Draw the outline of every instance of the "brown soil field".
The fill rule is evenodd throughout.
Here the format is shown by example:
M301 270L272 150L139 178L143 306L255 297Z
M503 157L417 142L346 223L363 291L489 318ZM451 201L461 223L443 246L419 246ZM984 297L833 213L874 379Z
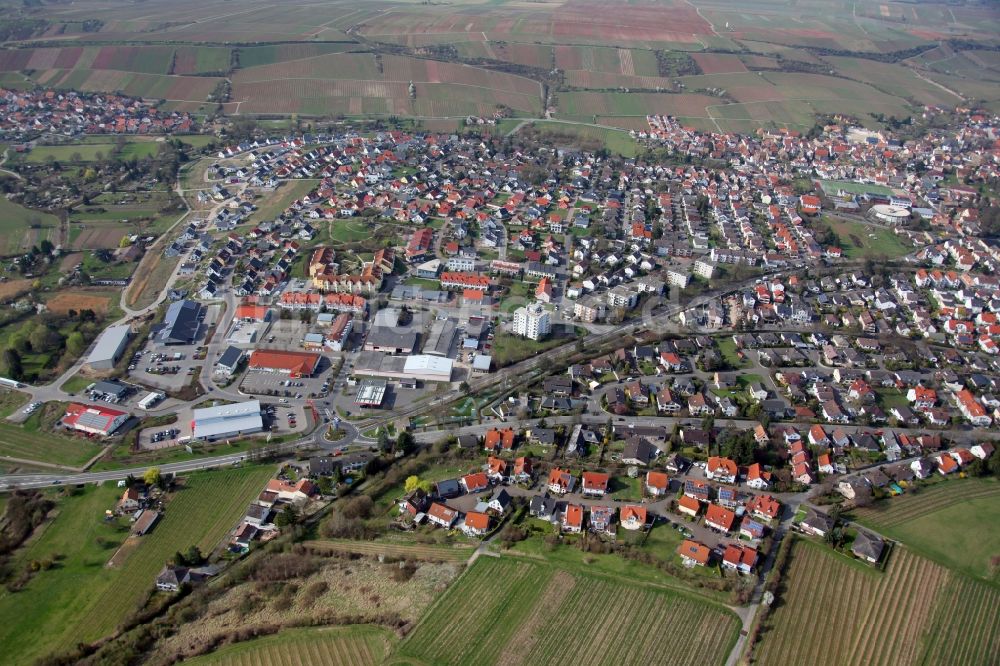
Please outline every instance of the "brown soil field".
M30 289L31 280L23 279L18 280L10 280L0 283L0 300L4 300L12 298Z
M81 261L84 256L82 252L76 252L65 255L60 263L60 271L65 273L70 271Z
M50 311L62 314L66 313L71 309L78 311L85 309L90 309L97 313L102 314L106 313L110 306L111 298L106 295L97 295L86 292L76 291L67 291L59 294L47 301L46 305Z
M89 227L81 231L72 244L72 250L95 249L110 249L117 248L122 237L128 230L108 227Z
M695 61L704 74L737 73L747 72L747 68L738 56L726 54L702 54L696 53L691 56Z

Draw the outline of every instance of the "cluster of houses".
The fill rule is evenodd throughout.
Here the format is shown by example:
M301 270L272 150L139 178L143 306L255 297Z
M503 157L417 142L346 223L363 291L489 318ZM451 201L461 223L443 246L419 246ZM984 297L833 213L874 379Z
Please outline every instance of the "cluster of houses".
M44 89L18 90L0 88L0 139L23 141L45 133L70 137L86 134L144 134L187 133L197 129L194 120L187 112L163 112L141 99L110 93L86 93L71 91L57 91ZM22 145L14 148L19 152L29 149Z
M279 531L272 521L274 516L290 505L300 510L312 499L319 495L319 490L314 482L308 478L302 478L294 482L278 478L269 480L257 499L249 505L239 525L235 530L230 541L230 548L235 552L246 552L255 540L266 541L277 536Z

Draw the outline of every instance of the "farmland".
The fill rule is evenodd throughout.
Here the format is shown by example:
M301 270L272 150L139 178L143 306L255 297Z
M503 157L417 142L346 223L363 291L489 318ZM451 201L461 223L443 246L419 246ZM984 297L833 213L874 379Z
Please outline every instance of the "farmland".
M1000 552L1000 515L997 511L997 499L1000 495L1000 483L990 479L965 479L940 482L922 489L917 493L908 492L854 512L859 521L905 544L914 551L952 568L977 577L1000 582L1000 572L991 566L991 558Z
M962 640L986 649L986 653L966 654L964 659L949 663L986 664L994 662L1000 649L996 640L1000 627L998 616L985 610L1000 600L1000 593L994 588L954 575L931 561L918 556L901 546L894 549L884 574L857 563L815 542L799 540L793 544L790 562L779 597L781 601L766 620L763 636L754 651L755 660L764 663L859 664L901 664L936 663L927 659L942 636L954 631L954 617L945 618L944 607L954 614L972 613L991 620L966 626L968 633ZM966 587L972 593L959 599L953 594L955 586Z
M278 666L298 666L308 664L312 666L374 666L381 663L394 639L389 631L375 627L361 625L350 627L295 629L283 631L276 635L227 646L210 654L184 661L192 666L255 666L262 663Z
M729 612L710 603L649 586L630 585L583 573L572 573L539 563L509 558L480 558L473 567L437 601L415 630L399 647L397 663L409 663L410 659L443 664L548 663L637 663L655 660L654 655L671 654L671 664L721 663L735 639L739 623ZM608 617L616 617L616 625L629 626L634 622L647 626L671 627L671 631L650 631L630 633L627 640L605 632ZM601 614L587 611L600 604ZM573 635L576 640L565 642L566 635Z
M103 520L104 510L112 506L120 491L112 485L92 487L59 500L59 514L25 552L18 554L22 562L62 554L61 565L35 575L23 593L15 594L4 591L0 596L0 643L5 645L5 657L18 664L71 646L82 640L94 640L111 631L139 603L163 564L176 550L195 544L208 553L235 523L248 501L257 494L273 470L268 467L252 467L236 470L193 473L169 501L162 520L114 569L105 566L126 531ZM36 602L24 604L22 594L30 594Z
M309 542L310 547L323 551L347 552L370 556L383 555L398 558L412 558L424 561L464 562L470 557L473 551L472 547L456 547L440 545L428 545L387 540L371 541L361 541L345 539L315 541Z
M0 234L4 235L0 243L0 255L7 255L16 254L27 250L41 241L47 239L57 244L59 220L54 215L26 208L15 203L4 197L0 197Z
M17 425L6 421L5 417L26 404L27 397L17 392L5 391L0 394L0 414L3 418L0 422L0 456L22 460L33 461L76 468L83 465L100 452L100 447L87 439L54 434L43 429L39 423L40 414L36 412L24 425Z

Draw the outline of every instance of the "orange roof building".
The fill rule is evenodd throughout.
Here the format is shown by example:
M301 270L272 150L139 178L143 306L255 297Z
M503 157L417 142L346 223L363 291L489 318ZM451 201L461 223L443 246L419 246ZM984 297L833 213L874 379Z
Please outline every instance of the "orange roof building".
M719 505L714 504L710 504L706 512L705 522L708 527L724 532L728 532L731 530L735 520L735 513Z
M291 377L307 377L313 374L319 362L321 355L317 353L305 352L270 350L258 350L251 352L249 363L249 369L286 373Z
M687 539L678 547L677 553L687 566L706 566L710 559L710 549L705 545L699 542L693 540Z

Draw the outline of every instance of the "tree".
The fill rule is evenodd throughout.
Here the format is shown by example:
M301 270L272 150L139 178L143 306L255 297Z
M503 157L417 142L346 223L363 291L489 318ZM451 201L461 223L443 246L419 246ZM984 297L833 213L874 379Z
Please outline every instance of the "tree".
M389 437L384 427L379 429L378 442L378 446L379 450L385 452L389 451L390 447L390 442Z
M299 519L298 511L294 504L288 504L286 508L277 515L274 520L274 524L279 527L284 527L293 525L297 523Z
M147 486L151 487L160 485L161 477L160 470L156 467L151 467L144 472L143 476L143 480Z
M406 493L410 493L417 489L420 486L421 480L418 475L410 475L405 481L404 486L404 490Z
M460 391L465 394L471 393L470 392L471 388L467 381L463 381L460 385Z
M8 348L3 352L3 363L6 374L12 379L19 382L24 376L23 367L21 357L16 349Z
M85 349L86 345L82 333L78 331L75 331L67 337L65 344L68 353L74 356L80 356Z
M395 450L400 451L404 454L410 454L416 446L416 442L412 434L408 431L401 431L397 437Z
M198 566L204 563L205 558L197 545L191 545L184 554L184 559L187 565L192 566Z

